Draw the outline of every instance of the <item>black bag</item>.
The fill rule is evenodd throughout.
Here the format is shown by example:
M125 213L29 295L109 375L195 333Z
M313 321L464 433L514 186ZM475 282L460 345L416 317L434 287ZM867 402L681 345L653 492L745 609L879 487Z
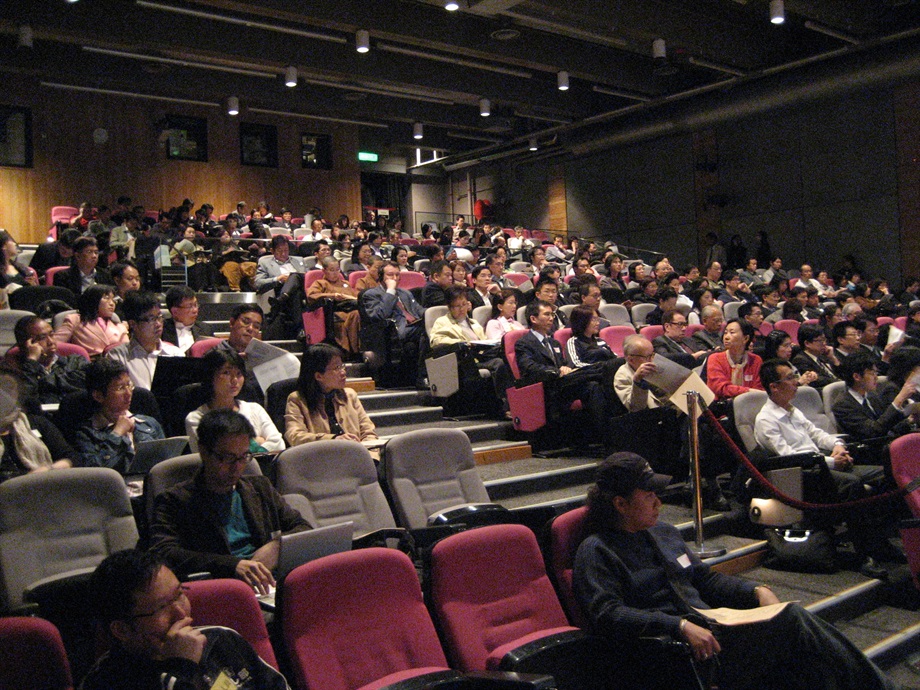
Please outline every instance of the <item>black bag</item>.
M781 570L806 573L832 573L837 571L836 556L836 548L831 532L821 529L800 529L770 528L765 530L770 556L766 566Z

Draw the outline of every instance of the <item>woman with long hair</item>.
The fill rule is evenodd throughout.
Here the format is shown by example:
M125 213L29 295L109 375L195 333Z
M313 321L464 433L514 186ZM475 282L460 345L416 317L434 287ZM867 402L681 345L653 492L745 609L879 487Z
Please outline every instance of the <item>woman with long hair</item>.
M19 264L16 259L20 251L17 243L7 231L0 229L0 288L4 288L11 284L22 285L39 285L36 273L27 267Z
M92 358L100 357L108 348L128 342L128 327L122 322L114 320L116 304L114 287L109 285L96 284L87 288L79 297L77 301L78 313L66 316L63 322L54 332L53 337L59 342L69 342L82 346Z
M245 363L240 355L234 351L222 348L214 348L203 357L202 397L206 402L186 416L185 425L191 451L198 452L197 428L203 416L211 410L226 409L238 412L250 422L255 432L255 436L250 443L250 452L280 452L286 448L282 436L263 407L259 404L242 400L237 398L245 382Z
M516 330L526 330L526 327L516 320L517 300L518 290L505 288L498 295L493 305L492 315L486 326L486 337L490 340L500 340L505 333Z
M713 304L715 300L715 294L714 290L708 287L702 287L692 292L690 296L693 302L693 306L687 317L689 324L701 324L700 314L705 307Z
M288 397L285 416L285 438L291 446L318 440L339 439L363 442L377 439L374 425L365 411L355 391L346 387L346 372L341 350L329 344L322 343L308 347L304 353L296 391Z
M783 360L798 376L798 381L800 386L809 385L817 379L817 373L813 371L808 371L802 374L798 370L791 362L793 354L793 343L791 338L788 333L780 330L774 330L768 334L764 341L764 348L763 361L775 359Z

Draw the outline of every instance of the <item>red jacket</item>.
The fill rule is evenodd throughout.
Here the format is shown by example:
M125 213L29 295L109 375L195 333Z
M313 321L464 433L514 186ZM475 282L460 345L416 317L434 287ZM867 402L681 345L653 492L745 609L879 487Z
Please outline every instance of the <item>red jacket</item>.
M752 389L759 390L764 390L761 383L759 374L762 362L758 355L747 352L747 362L743 369L744 385L737 385L732 383L732 370L728 360L727 352L723 351L709 355L706 363L707 385L715 394L717 399L724 399L733 398Z

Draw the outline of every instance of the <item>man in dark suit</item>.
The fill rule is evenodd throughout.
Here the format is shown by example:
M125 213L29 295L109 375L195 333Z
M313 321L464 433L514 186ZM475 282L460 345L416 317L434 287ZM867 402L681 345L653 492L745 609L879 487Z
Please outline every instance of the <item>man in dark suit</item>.
M708 351L717 351L723 348L721 331L724 321L721 309L718 306L710 305L703 308L701 315L701 321L704 328L693 334L692 338L695 339L701 348Z
M592 420L599 441L602 436L608 418L604 393L601 384L601 370L588 367L581 369L573 369L563 364L564 359L561 347L551 334L554 320L554 311L551 304L542 300L536 300L527 305L525 316L531 330L515 343L515 353L522 380L532 382L542 381L546 389L545 396L549 415L556 419L569 409L572 402L579 399ZM612 384L607 386L612 392Z
M104 284L115 285L107 270L97 267L99 256L99 250L95 239L90 237L81 237L74 244L72 262L68 270L57 273L54 277L54 285L58 287L64 287L79 296L85 289L94 284Z
M171 343L186 352L194 342L215 336L213 330L208 324L198 321L199 305L195 292L187 286L174 286L167 291L165 298L167 307L172 317L165 320L161 337L163 341Z
M30 262L30 267L35 270L39 278L43 278L47 269L58 266L70 266L73 255L73 245L80 237L80 232L75 229L69 229L60 234L58 241L42 243L38 246Z
M447 293L447 289L453 285L453 275L450 265L447 261L438 261L432 266L430 274L430 281L424 286L421 298L422 305L426 308L434 306L448 306Z
M833 412L841 431L848 434L855 441L888 436L897 436L910 431L909 417L915 405L908 400L916 391L916 385L910 380L906 381L892 402L885 406L876 392L878 375L872 355L867 351L859 351L847 357L841 362L840 370L846 385L846 390L833 406Z
M792 359L792 363L800 373L813 372L817 374L817 379L810 384L814 388L820 391L827 385L839 380L836 375L835 368L839 363L835 356L832 348L828 347L825 332L821 326L813 324L804 324L799 328L798 335L799 344L802 350Z
M697 342L684 336L687 325L687 318L678 310L666 310L662 317L663 335L656 337L652 342L655 352L688 368L695 368L708 352Z

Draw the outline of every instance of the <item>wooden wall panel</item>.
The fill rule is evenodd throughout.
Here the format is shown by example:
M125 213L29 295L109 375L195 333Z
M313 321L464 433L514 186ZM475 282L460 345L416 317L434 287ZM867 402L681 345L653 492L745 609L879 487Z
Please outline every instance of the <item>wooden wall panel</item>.
M125 193L149 210L167 209L190 197L196 204L213 203L216 214L231 212L240 199L252 204L265 199L274 211L288 205L298 217L314 206L320 207L328 219L343 213L360 218L360 168L355 156L358 148L358 127L297 118L242 113L238 118L227 117L221 108L52 89L13 77L1 100L5 104L32 107L34 156L33 169L0 168L0 226L9 229L20 242L42 242L50 225L50 208L56 205L79 205L80 201L112 205L117 197ZM158 141L158 122L167 114L207 118L209 159L207 163L166 160L165 143ZM239 162L239 120L274 125L278 128L279 168L241 166ZM300 159L300 135L303 131L332 135L334 170L302 170ZM106 128L109 140L102 145L93 142L93 130Z
M920 275L920 84L912 83L894 90L895 127L897 140L898 172L898 187L900 226L899 244L901 252L901 268L903 277Z

